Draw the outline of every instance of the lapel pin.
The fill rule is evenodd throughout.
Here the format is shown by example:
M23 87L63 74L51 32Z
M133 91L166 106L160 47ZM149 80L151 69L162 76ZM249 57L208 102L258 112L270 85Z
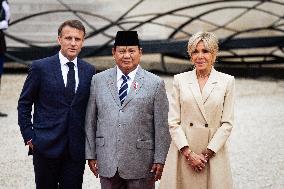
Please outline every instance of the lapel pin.
M136 82L134 82L133 85L133 87L135 91L139 89L139 84Z

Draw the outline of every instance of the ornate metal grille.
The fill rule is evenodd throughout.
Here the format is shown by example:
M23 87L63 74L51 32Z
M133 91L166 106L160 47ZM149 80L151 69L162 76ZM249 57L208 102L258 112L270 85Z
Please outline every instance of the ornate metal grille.
M180 58L187 58L186 45L188 38L194 33L200 30L204 30L215 32L220 40L220 52L218 60L219 63L228 65L239 64L273 64L284 63L284 52L283 48L284 44L284 2L275 0L229 0L203 1L200 3L189 3L180 7L169 8L155 13L143 12L145 6L151 2L144 0L139 0L131 6L116 19L107 18L103 15L93 13L88 11L75 9L68 5L67 1L56 0L64 9L51 10L35 13L10 22L10 28L30 19L47 15L69 12L82 21L85 25L91 29L86 36L86 40L102 35L105 41L100 44L94 44L84 47L80 57L105 56L111 55L111 44L113 43L114 35L113 31L115 27L120 30L132 30L145 31L152 27L162 28L164 38L159 38L160 32L156 33L158 39L144 39L142 34L142 46L145 53L159 53L163 56L170 56ZM22 63L29 63L27 61L39 58L53 54L58 48L55 41L34 40L21 38L15 35L6 32L7 37L22 44L21 47L8 47L7 57ZM94 18L102 20L105 24L100 27L96 27L96 23L91 22L88 18ZM174 19L174 24L170 23Z

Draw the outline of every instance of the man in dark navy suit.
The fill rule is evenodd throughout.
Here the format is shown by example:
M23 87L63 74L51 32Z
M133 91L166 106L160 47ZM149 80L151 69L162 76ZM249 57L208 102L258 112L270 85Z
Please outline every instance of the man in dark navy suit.
M77 20L68 20L61 24L58 30L58 42L61 47L60 52L53 56L34 61L30 68L19 99L18 106L18 121L25 144L29 146L29 153L33 155L33 162L34 166L36 189L78 189L82 188L83 176L85 165L85 140L84 125L86 108L89 96L90 83L93 75L95 74L95 68L77 57L83 45L85 34L85 29L82 23ZM31 114L33 108L33 122Z

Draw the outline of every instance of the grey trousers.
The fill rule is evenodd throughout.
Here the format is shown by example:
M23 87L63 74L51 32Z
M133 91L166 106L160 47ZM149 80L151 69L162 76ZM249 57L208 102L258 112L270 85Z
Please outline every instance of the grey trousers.
M119 176L118 171L114 176L114 177L109 178L100 176L101 188L102 189L154 189L155 187L155 183L153 179L153 178L132 179L124 179Z

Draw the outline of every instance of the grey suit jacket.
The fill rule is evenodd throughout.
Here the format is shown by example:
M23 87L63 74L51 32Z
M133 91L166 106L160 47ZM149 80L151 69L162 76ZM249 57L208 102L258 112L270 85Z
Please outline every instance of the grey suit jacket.
M159 77L139 67L129 93L122 106L120 103L117 87L116 67L94 75L91 83L90 94L85 121L86 141L86 159L97 159L98 162L99 174L104 177L113 177L117 170L122 178L129 179L135 179L144 178L152 176L150 170L153 163L160 163L164 164L170 142L170 138L167 121L168 115L168 103L164 83Z

